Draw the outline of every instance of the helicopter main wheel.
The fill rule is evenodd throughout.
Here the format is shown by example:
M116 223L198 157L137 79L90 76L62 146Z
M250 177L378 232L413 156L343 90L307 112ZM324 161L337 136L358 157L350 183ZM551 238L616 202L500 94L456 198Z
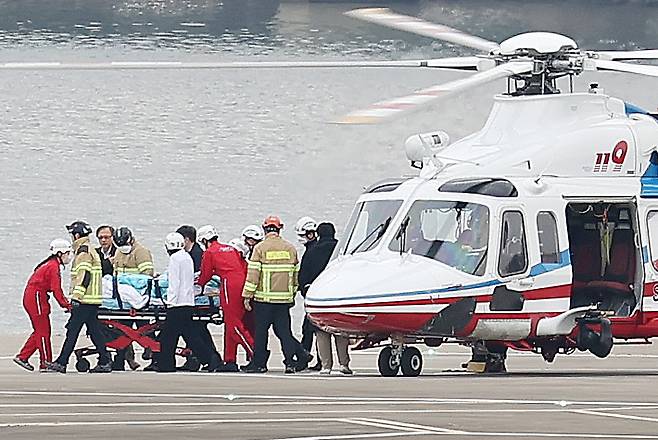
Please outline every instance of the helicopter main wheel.
M387 346L381 350L378 359L378 366L380 374L385 377L392 377L397 375L400 368L400 355L398 354L399 350L395 349L395 351L392 346Z
M420 375L423 365L423 360L422 355L419 349L415 347L405 347L402 353L400 361L400 365L402 372L403 376L412 377Z

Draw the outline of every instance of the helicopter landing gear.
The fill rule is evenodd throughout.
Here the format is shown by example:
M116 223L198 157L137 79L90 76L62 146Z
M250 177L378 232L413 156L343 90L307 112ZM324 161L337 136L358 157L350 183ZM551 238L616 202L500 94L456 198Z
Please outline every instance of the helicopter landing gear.
M383 348L380 353L378 359L378 366L380 374L385 377L392 377L397 375L401 369L403 376L412 377L418 376L422 372L423 361L421 351L414 346L394 345L390 345Z

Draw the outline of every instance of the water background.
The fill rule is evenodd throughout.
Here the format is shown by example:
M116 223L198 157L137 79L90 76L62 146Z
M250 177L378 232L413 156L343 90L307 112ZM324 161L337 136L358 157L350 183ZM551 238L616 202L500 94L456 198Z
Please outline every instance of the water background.
M443 128L456 139L480 127L490 108L492 94L503 90L503 83L484 86L440 103L419 114L377 127L349 127L327 124L328 120L373 102L460 77L461 73L408 69L350 69L270 70L68 71L0 71L0 316L0 333L22 333L30 328L21 304L24 285L34 265L44 257L51 239L66 236L64 225L81 217L95 226L101 223L130 226L139 240L153 251L157 268L163 271L167 262L161 239L180 224L215 224L225 241L237 235L246 224L259 222L269 213L279 214L289 227L284 235L293 240L292 226L302 214L335 222L340 231L363 187L382 178L412 173L405 160L402 145L408 135ZM467 49L355 21L341 13L364 4L228 0L213 1L13 0L0 2L0 62L151 60L204 61L262 60L397 59L441 57L472 53ZM651 2L555 1L451 1L383 2L397 11L439 22L497 41L527 30L545 30L566 33L582 47L594 49L658 48L658 7ZM608 73L583 75L575 84L583 90L589 81L598 80L605 91L652 110L658 106L657 79ZM53 331L61 332L64 314L53 312Z

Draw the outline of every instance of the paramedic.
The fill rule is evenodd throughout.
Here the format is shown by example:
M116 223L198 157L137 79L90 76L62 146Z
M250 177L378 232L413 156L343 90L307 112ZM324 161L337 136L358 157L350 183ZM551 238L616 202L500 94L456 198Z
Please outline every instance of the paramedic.
M249 249L249 254L247 260L253 252L254 247L264 239L264 232L261 226L255 225L249 225L243 229L242 234L243 239L245 243Z
M305 254L318 243L317 223L313 218L306 216L299 219L295 227L295 231L299 242L305 246ZM305 314L302 327L302 337L301 344L306 351L311 352L316 328ZM307 287L302 282L304 263L304 256L302 257L300 267L300 281L299 285L301 294L305 299ZM308 369L315 371L321 371L321 364L318 356L317 364Z
M238 345L243 347L249 359L253 357L253 336L244 323L245 312L241 298L246 276L246 267L240 253L232 246L220 243L217 231L211 224L199 228L198 238L206 249L203 255L201 271L198 281L199 285L204 286L209 282L213 275L217 275L221 278L220 303L223 311L224 325L224 364L219 371L232 372L238 372L237 351Z
M192 315L195 302L194 297L194 268L192 259L184 247L184 239L181 234L174 232L167 235L165 242L165 248L170 257L168 268L168 279L169 285L166 301L167 308L166 313L166 320L160 336L161 349L157 361L157 372L172 372L176 371L175 353L178 340L180 336L184 336L198 359L209 366L209 371L214 371L221 365L218 357L210 351L209 347L205 346L194 329Z
M201 265L203 253L203 250L197 242L197 229L190 225L182 225L175 231L184 237L184 248L190 255L193 261L195 277L195 281L197 280L201 270ZM216 346L208 329L208 323L203 321L194 321L194 326L199 336L204 344L211 349L211 351L219 356ZM190 369L187 362L182 368L183 370ZM186 339L186 346L189 347L190 345ZM197 295L199 292L195 292Z
M91 246L89 236L92 232L91 228L86 222L77 221L66 227L73 239L73 247L74 259L71 274L71 306L70 318L66 326L66 337L59 356L54 363L46 362L47 370L65 373L67 364L72 353L83 325L85 325L93 343L98 351L99 357L97 366L91 369L89 373L107 373L112 371L111 359L106 349L104 339L98 317L98 309L102 302L101 282L102 268L100 258L97 253Z
M269 328L273 325L275 334L280 340L284 356L285 372L290 373L306 368L312 357L292 335L290 319L290 306L294 301L297 285L298 258L296 249L292 244L280 237L280 231L284 228L281 220L275 216L269 216L264 220L263 229L266 235L264 240L256 246L248 263L248 272L242 296L245 309L249 311L254 307L256 326L254 357L252 361L243 371L250 373L263 373L267 371L267 349ZM297 365L292 359L297 355Z
M154 266L151 252L138 242L135 239L132 232L128 227L122 226L113 232L113 242L117 249L114 259L114 272L115 276L114 281L117 282L117 275L124 274L141 274L150 276L154 276ZM132 370L139 368L139 364L135 360L134 350L131 343L123 350L118 350L113 363L114 370L124 370L124 360L128 362ZM150 366L145 367L150 370ZM131 325L127 321L126 324Z
M58 304L65 310L70 310L71 306L69 302L62 292L60 266L64 266L72 261L72 247L69 241L62 239L55 239L50 244L50 254L45 260L38 264L29 279L23 297L23 305L30 319L33 331L18 355L13 359L16 364L30 371L35 369L29 362L29 358L38 350L40 358L40 371L46 370L46 362L52 362L50 314L50 308L48 292L52 292Z

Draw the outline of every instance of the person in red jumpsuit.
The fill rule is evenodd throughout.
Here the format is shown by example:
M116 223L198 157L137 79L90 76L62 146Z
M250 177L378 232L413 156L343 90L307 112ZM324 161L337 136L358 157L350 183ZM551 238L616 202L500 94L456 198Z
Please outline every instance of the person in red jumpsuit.
M238 251L234 247L218 242L218 234L213 226L207 225L200 228L198 232L198 238L200 242L206 249L203 255L198 284L203 287L210 280L213 275L218 275L221 279L220 302L223 311L224 327L224 358L225 364L215 371L235 372L239 371L236 361L238 346L242 346L246 352L249 359L253 356L253 346L254 342L252 334L244 323L245 310L243 306L242 291L246 277L246 266L244 260Z
M58 304L65 310L70 310L70 303L62 291L60 265L65 265L71 262L72 256L72 250L71 243L63 239L56 239L51 242L50 247L51 255L38 265L29 279L23 297L23 305L30 319L33 329L32 333L17 356L13 359L16 364L32 372L35 368L29 363L29 359L38 349L40 357L40 371L44 371L46 367L46 362L52 362L50 311L49 297L48 292L52 292Z

